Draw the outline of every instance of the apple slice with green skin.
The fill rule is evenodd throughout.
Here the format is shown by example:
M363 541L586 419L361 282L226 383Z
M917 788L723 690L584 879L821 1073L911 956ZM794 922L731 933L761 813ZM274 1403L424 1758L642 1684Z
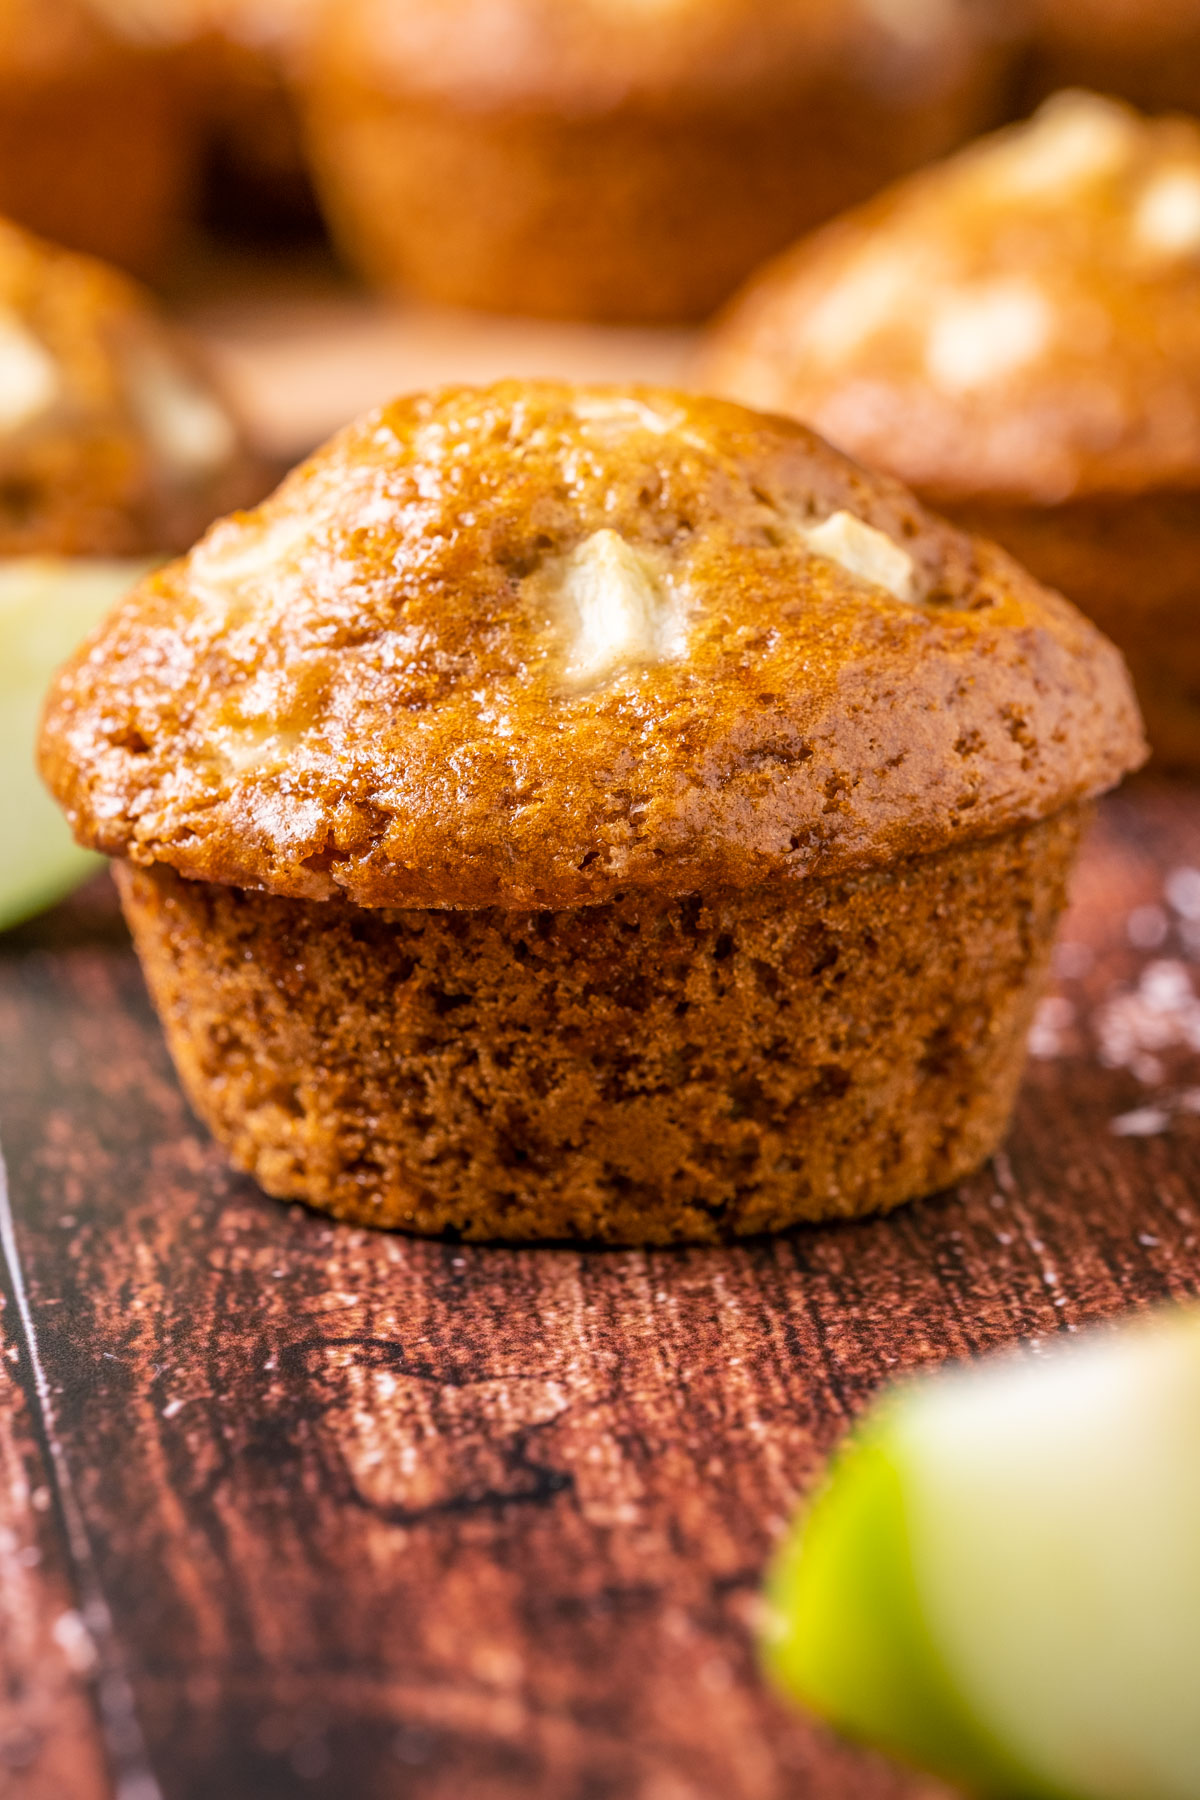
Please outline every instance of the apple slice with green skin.
M1022 1354L916 1384L887 1396L835 1462L824 1490L785 1544L769 1584L765 1657L777 1684L839 1727L958 1782L973 1793L1015 1800L1200 1800L1200 1314L1181 1311L1038 1356Z
M76 846L64 818L41 784L35 768L35 745L41 704L54 671L121 596L154 564L145 562L38 557L0 560L0 930L8 927L63 898L98 862Z

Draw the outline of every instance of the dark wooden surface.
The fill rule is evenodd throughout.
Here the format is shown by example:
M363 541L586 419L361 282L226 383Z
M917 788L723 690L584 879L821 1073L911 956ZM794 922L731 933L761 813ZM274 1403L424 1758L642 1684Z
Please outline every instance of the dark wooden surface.
M0 1375L0 1794L19 1800L291 1800L915 1800L935 1791L786 1714L761 1688L750 1648L756 1589L770 1545L846 1424L896 1372L1027 1336L1042 1338L1200 1284L1200 873L1200 798L1146 785L1108 805L1088 854L1060 958L1059 1001L1044 1009L1015 1130L1005 1153L972 1183L889 1220L718 1251L649 1254L487 1250L373 1237L270 1202L228 1171L183 1104L105 887L0 943L0 1125L11 1197Z

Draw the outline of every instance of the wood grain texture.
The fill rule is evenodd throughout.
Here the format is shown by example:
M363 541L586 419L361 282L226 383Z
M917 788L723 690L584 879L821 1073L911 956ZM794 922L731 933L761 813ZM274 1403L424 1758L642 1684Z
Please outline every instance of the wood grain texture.
M786 1714L756 1678L750 1636L757 1585L772 1542L847 1423L895 1373L1200 1290L1200 1000L1200 796L1143 785L1109 805L1091 846L1060 956L1061 992L1042 1018L1014 1132L1004 1155L965 1187L886 1220L716 1251L634 1253L481 1249L369 1235L270 1202L228 1171L185 1110L122 932L97 900L14 936L0 950L0 1124L33 1345L16 1336L26 1386L7 1410L50 1434L52 1510L84 1603L99 1607L100 1711L125 1795L181 1800L279 1800L308 1795L398 1800L931 1800L934 1789ZM78 1783L13 1791L93 1800L94 1740L71 1728L79 1693L31 1658L29 1682L80 1758ZM21 1618L56 1617L51 1556L40 1594L16 1602ZM12 1531L29 1530L29 1506L7 1481ZM120 1697L129 1678L148 1766ZM43 1394L30 1389L31 1347L46 1377Z

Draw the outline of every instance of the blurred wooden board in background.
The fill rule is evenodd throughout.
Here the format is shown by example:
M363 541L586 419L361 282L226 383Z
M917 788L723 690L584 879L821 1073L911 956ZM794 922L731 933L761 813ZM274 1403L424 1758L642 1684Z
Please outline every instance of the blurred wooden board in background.
M106 886L0 943L0 1120L10 1204L0 1414L0 1794L37 1800L643 1800L930 1800L935 1790L785 1713L755 1673L751 1632L762 1564L788 1513L818 1477L826 1451L886 1379L1026 1336L1039 1341L1200 1286L1200 794L1143 782L1106 805L1081 875L1011 1140L996 1162L959 1190L879 1221L716 1250L642 1253L467 1248L353 1231L270 1201L228 1170L183 1103Z

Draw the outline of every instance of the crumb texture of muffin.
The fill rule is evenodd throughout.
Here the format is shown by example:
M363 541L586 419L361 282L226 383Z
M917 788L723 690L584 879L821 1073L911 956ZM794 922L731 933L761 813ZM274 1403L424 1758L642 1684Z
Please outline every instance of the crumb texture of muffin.
M82 841L116 856L127 914L187 1092L235 1161L271 1191L365 1222L482 1237L697 1241L890 1207L959 1177L989 1154L1004 1127L1085 804L1142 758L1141 726L1121 658L1092 625L1003 554L929 516L896 484L858 469L798 424L670 391L512 382L409 398L380 409L333 440L256 512L235 517L120 603L55 682L43 724L42 767Z
M1184 117L1148 121L1122 105L1083 94L1063 94L1031 122L985 140L798 245L750 285L715 329L702 374L715 390L804 419L855 455L889 469L964 526L996 537L1044 581L1069 593L1118 643L1130 661L1156 749L1165 763L1200 767L1200 616L1195 603L1195 570L1200 562L1200 126Z
M299 1197L348 1221L470 1238L589 1239L614 1243L709 1241L887 1208L954 1183L990 1155L1007 1122L1023 1060L1022 1049L1079 837L1080 812L1072 806L1039 825L855 877L704 901L630 898L561 912L368 912L184 881L167 869L118 871L127 915L188 1096L237 1164L277 1197Z
M0 557L38 556L136 558L182 551L219 513L261 492L261 481L230 409L148 297L123 276L99 262L56 248L0 220Z
M301 81L315 168L332 224L351 256L374 280L443 301L514 312L616 319L674 319L704 316L757 263L795 235L965 137L991 108L995 56L964 0L909 7L878 0L679 0L670 5L632 6L617 0L446 0L347 0L322 11Z
M144 581L59 677L48 704L42 767L82 842L139 864L168 863L186 876L303 898L347 897L362 906L555 907L597 903L632 888L676 895L859 869L1025 824L1109 787L1140 757L1140 725L1120 656L1069 604L1043 591L1001 553L942 525L888 480L867 475L798 425L669 391L511 383L398 400L350 428L293 474L262 508L219 524L186 558Z
M191 125L173 60L156 47L124 33L117 16L119 0L0 0L0 212L48 237L148 276L160 272L190 206L194 160Z

